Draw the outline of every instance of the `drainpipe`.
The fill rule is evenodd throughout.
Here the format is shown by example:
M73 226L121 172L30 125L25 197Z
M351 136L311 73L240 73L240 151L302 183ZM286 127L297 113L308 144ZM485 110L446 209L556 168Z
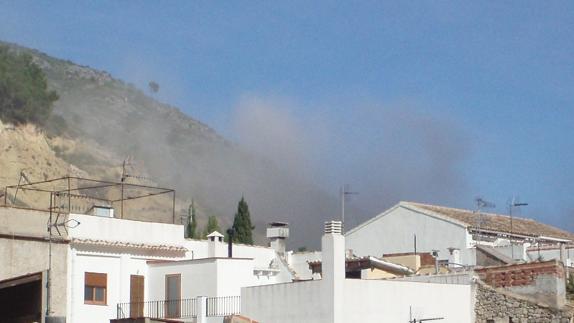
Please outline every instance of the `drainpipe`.
M236 231L232 228L230 228L226 231L228 235L228 258L233 258L233 240L235 232Z

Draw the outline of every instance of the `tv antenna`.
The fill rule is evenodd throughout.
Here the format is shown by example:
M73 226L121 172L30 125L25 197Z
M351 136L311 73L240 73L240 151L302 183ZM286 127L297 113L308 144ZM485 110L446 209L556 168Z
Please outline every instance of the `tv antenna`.
M58 236L62 237L62 234L59 229L62 228L66 231L66 237L68 233L68 228L74 228L81 224L80 222L74 219L68 219L66 215L62 213L60 202L60 193L50 192L50 199L49 216L47 224L47 229L49 236L48 245L49 243L48 260L48 267L46 281L46 315L48 318L51 314L51 304L52 280L51 282L52 274L52 251L53 229L57 230ZM62 215L63 219L59 220ZM54 217L54 212L56 216Z
M510 239L512 259L514 259L514 255L513 240L512 235L513 237L513 210L514 208L518 208L522 206L528 206L528 203L520 202L519 203L519 198L515 196L514 196L509 200L508 205L508 209L510 221Z
M413 315L412 306L409 306L409 323L414 323L432 321L443 320L446 318L442 317L426 318L419 319L413 318Z
M22 180L25 180L27 184L31 183L31 182L27 176L24 171L26 169L21 169L19 176L19 180L17 185L12 203L15 204L17 200L17 197L18 191L22 182Z
M477 221L476 225L478 230L479 235L480 234L483 221L484 220L482 216L481 210L485 208L495 208L496 206L495 204L482 198L483 197L476 197L475 200L476 205L476 209L475 213L477 214L476 221Z
M347 197L348 196L353 195L357 195L358 193L359 192L354 192L350 190L350 186L348 184L344 184L340 189L341 209L341 222L343 223L343 227L344 229L345 219L345 201Z
M130 167L133 171L134 167L135 169L132 156L127 156L124 160L122 164L122 170L120 182L121 195L120 208L121 218L123 218L124 210L124 182L125 184L128 178L133 178L150 182L152 180L147 177L137 175L129 174L128 171L128 167Z

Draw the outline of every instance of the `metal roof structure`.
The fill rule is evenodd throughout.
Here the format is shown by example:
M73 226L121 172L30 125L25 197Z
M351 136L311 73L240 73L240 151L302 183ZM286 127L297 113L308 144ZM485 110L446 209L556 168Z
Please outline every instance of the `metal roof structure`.
M117 182L85 178L74 176L66 176L62 177L35 182L20 183L16 185L6 186L3 193L3 206L19 207L50 212L67 213L80 213L87 214L93 207L99 207L119 209L119 218L124 218L124 204L129 201L165 195L171 197L171 212L173 223L175 223L175 190L166 188L129 183L125 181Z

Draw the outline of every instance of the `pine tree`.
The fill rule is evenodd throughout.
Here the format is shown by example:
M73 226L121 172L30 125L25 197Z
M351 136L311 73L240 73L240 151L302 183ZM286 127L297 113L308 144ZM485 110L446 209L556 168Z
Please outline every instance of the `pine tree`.
M25 54L17 54L13 52L6 46L0 46L0 119L4 121L16 124L35 123L33 124L44 125L50 118L53 104L58 98L57 92L49 90L45 74L33 61L32 56Z
M208 222L204 232L204 236L206 236L211 233L215 231L221 232L221 230L219 226L217 218L214 216L209 216L208 218Z
M574 273L571 273L569 278L567 282L566 290L570 297L570 298L574 300Z
M252 245L253 243L252 230L256 227L252 226L249 209L244 197L242 197L238 204L238 208L234 218L233 228L235 231L234 242L242 243Z
M196 215L196 211L193 199L192 201L188 208L188 212L186 230L186 238L198 238L196 231L197 225Z

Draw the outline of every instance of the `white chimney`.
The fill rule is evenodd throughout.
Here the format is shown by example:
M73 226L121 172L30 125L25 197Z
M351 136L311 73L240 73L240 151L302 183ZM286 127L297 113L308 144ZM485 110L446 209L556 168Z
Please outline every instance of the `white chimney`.
M214 231L207 236L208 242L208 258L225 257L226 257L226 246L223 240L224 236L220 233L216 231Z
M287 223L281 222L272 222L267 229L267 237L270 241L270 245L281 257L285 257L286 245L286 241L289 236L289 228Z
M331 319L325 321L336 323L342 323L343 321L345 270L345 239L342 233L342 221L330 221L325 223L325 232L322 238L322 284L325 292L323 294L327 299L328 308L333 310Z
M450 263L447 265L451 268L459 268L461 263L460 256L460 249L451 247L452 248L448 248L449 254L448 262Z

